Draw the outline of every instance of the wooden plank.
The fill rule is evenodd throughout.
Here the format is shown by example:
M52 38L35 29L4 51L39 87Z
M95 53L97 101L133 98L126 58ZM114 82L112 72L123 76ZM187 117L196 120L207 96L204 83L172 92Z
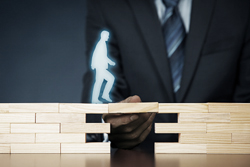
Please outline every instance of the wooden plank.
M36 116L36 123L71 123L69 122L76 123L85 123L86 121L86 114L76 114L60 113L37 113Z
M206 113L208 112L208 108L207 104L203 103L159 103L159 113Z
M59 112L64 113L81 113L96 114L101 113L99 114L108 113L108 104L88 104L72 103L60 103L60 108Z
M250 111L249 113L245 113L246 112L242 113L233 113L229 114L231 115L231 122L235 124L250 124Z
M110 143L108 142L104 142L100 143L93 143L77 144L61 144L61 153L110 153Z
M20 113L38 113L43 112L41 113L53 112L57 113L58 112L59 104L57 103L10 103L9 106L9 112Z
M215 123L224 122L230 122L230 113L180 113L178 117L178 122L181 123L193 122L200 123L204 123L211 122Z
M108 123L62 123L61 126L61 133L110 133L110 124Z
M15 143L34 143L35 141L35 134L0 134L0 143L4 144Z
M207 133L249 133L250 131L250 124L211 124L213 123L209 124L208 122L207 127Z
M222 154L249 154L250 152L250 144L208 144L207 147L207 153L212 154L219 154L217 153Z
M6 154L10 153L10 144L0 144L0 153L5 153Z
M9 111L9 103L0 103L0 113L8 113Z
M0 133L10 133L10 124L0 124Z
M35 123L35 113L25 113L19 114L21 113L0 113L0 123Z
M11 144L11 153L60 153L60 144Z
M220 133L208 133L204 134L180 134L179 141L180 143L185 144L214 144L227 143L231 143L231 133L224 133L226 134Z
M85 143L86 141L86 135L84 134L36 134L36 143L76 143L74 142L81 143Z
M206 133L206 125L207 124L203 123L187 124L173 123L155 123L155 133Z
M60 131L60 124L11 124L11 133L59 133Z
M161 153L206 153L206 148L207 150L206 144L187 144L171 143L162 143L156 142L155 145L155 152L156 154Z
M158 112L158 103L152 102L154 103L110 103L108 107L109 107L109 113L139 113L154 112Z
M232 143L237 143L246 144L250 144L250 130L249 133L233 133L232 136Z
M212 112L225 113L242 112L245 113L250 112L250 103L208 103L209 112L214 113Z

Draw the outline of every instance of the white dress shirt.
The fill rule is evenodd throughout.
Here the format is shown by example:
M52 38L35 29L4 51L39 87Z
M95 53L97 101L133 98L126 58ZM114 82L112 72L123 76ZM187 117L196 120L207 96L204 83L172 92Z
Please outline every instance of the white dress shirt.
M183 21L183 23L185 27L186 32L188 33L189 31L190 22L191 12L192 4L192 0L180 0L178 6L181 17ZM157 11L160 22L164 16L164 15L166 8L163 2L163 0L155 0L155 4Z

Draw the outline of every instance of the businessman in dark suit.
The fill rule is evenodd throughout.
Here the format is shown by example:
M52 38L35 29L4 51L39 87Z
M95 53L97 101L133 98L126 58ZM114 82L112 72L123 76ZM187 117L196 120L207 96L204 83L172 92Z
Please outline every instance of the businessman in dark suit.
M172 69L163 29L163 25L159 16L159 9L155 0L89 0L86 32L88 67L90 60L90 56L100 33L104 29L110 31L110 40L108 44L109 55L116 62L116 66L112 70L116 78L115 84L111 93L114 103L126 99L124 102L156 101L162 103L188 103L192 102L196 103L213 102L250 102L250 0L192 0L188 9L190 13L185 25L185 17L189 13L182 12L182 18L186 32L183 48L184 58L179 89L175 91L171 69ZM109 138L114 146L121 148L131 148L141 143L146 143L152 141L177 141L177 135L155 135L152 131L152 122L176 122L176 115L156 115L151 114L113 115L103 115L103 121L112 123L112 129ZM90 69L85 75L84 80L83 102L90 102L92 86L93 88L94 73ZM127 99L126 98L133 95L138 95ZM184 6L183 11L187 11Z

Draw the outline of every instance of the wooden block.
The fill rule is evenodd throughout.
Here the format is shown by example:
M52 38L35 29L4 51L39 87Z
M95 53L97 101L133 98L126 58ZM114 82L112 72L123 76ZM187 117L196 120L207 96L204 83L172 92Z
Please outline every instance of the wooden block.
M88 104L72 103L60 103L60 112L63 113L85 113L92 114L96 114L100 113L98 114L108 113L108 104Z
M187 124L173 123L155 123L155 133L206 133L206 125L207 124L203 123Z
M226 134L220 133L208 133L204 134L180 134L179 141L180 143L185 144L214 144L227 143L231 143L231 133L224 133Z
M207 153L212 154L219 154L217 153L222 154L249 154L250 152L250 144L208 144L207 147Z
M208 112L208 108L207 104L203 103L159 103L159 113L206 113Z
M86 114L76 114L60 113L37 113L36 116L36 123L71 123L69 122L76 123L85 123L86 121Z
M11 144L11 153L60 153L60 144Z
M207 146L205 145L207 144L187 144L171 143L157 143L156 141L155 146L155 152L156 154L161 153L206 153Z
M35 123L35 112L34 114L28 113L21 113L23 114L17 113L0 113L0 123Z
M10 124L0 124L0 133L10 133Z
M36 134L36 143L76 143L74 142L81 143L85 143L86 141L86 135L84 134Z
M110 124L108 123L62 123L61 126L61 133L110 133Z
M241 112L245 113L250 112L250 103L208 103L209 112L227 113L240 112Z
M60 131L60 124L11 124L11 133L59 133Z
M0 143L4 144L15 143L34 143L35 141L35 134L0 134Z
M233 133L232 136L232 143L237 143L246 144L250 144L250 130L249 133Z
M233 113L229 114L231 115L231 122L235 124L237 123L238 124L250 124L250 112L248 113Z
M154 112L158 112L158 103L110 103L108 107L109 107L109 113L139 113Z
M61 153L110 153L110 143L108 142L104 142L100 143L93 143L77 144L61 144Z
M9 103L0 103L0 113L8 113L9 111Z
M10 153L10 144L0 144L0 153L5 153L6 154Z
M178 117L178 122L181 123L193 122L202 123L212 122L216 123L223 122L230 122L230 113L180 113Z
M250 131L250 124L207 124L207 133L249 133Z
M59 108L59 104L57 103L10 103L9 106L9 112L20 113L40 113L40 112L44 113L51 112L55 112L57 113Z

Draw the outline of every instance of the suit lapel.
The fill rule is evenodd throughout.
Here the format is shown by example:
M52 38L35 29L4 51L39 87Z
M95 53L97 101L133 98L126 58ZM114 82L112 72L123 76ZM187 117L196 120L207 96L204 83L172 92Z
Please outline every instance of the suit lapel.
M207 32L210 22L214 7L215 1L217 0L193 0L191 16L190 28L186 41L185 59L182 77L181 86L180 90L179 90L177 98L177 102L183 102L186 94L194 76L195 70L196 70L200 55L202 47L204 43Z
M161 27L156 11L153 0L128 0L129 3L134 14L145 41L149 49L151 55L159 74L163 84L168 94L170 101L170 102L174 102L174 96L173 92L171 75L170 70L169 63L167 57L163 36L161 29Z

